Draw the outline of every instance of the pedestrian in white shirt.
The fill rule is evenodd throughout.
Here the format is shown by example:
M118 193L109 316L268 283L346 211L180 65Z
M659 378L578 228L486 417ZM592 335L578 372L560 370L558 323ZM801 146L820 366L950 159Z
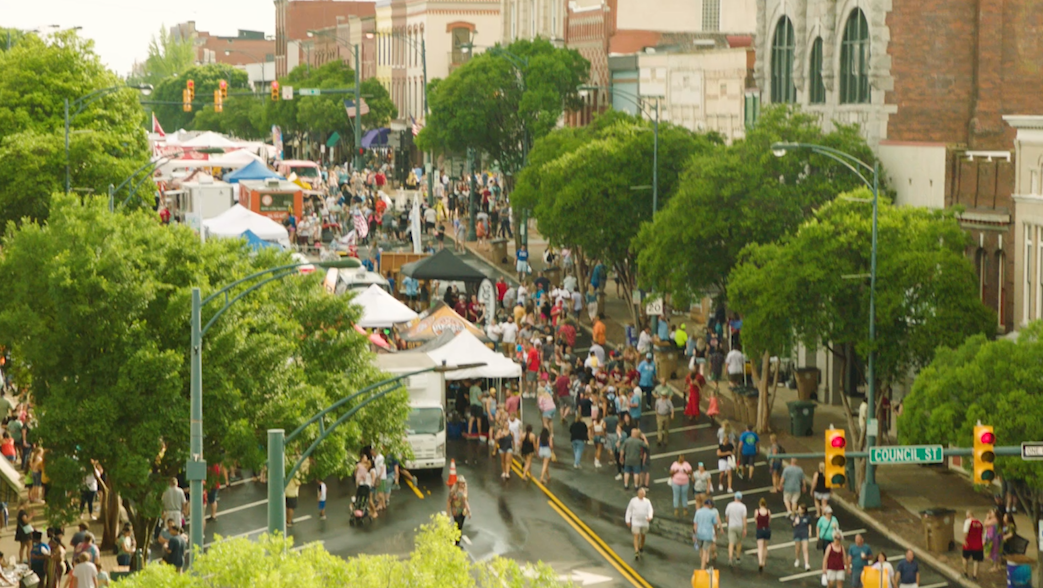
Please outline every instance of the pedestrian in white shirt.
M653 518L653 510L652 503L646 497L645 487L640 487L635 497L630 500L625 513L625 521L632 531L635 551L635 559L639 559L643 554L646 536Z
M652 339L649 327L645 327L641 332L638 339L637 350L640 354L645 354L651 352Z
M725 360L729 380L732 386L737 386L742 384L744 379L745 363L745 359L740 347L735 347L726 355Z
M747 507L741 502L742 496L741 492L734 493L734 500L726 508L725 512L728 528L728 546L729 564L733 564L733 551L734 553L734 563L739 563L741 559L742 549L742 541L745 537L747 533Z

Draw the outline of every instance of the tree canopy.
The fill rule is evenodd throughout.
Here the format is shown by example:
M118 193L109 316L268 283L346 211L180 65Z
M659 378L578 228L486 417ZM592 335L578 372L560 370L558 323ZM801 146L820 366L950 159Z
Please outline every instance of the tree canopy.
M187 37L176 37L165 26L161 26L158 35L153 35L148 48L148 54L144 63L140 64L140 70L131 76L130 80L134 83L146 83L155 85L165 79L178 76L184 73L196 63L195 33Z
M429 522L419 527L413 552L405 559L390 555L361 555L344 560L328 553L320 543L311 543L292 550L293 539L263 534L257 542L239 538L217 542L196 558L192 574L179 574L169 565L154 563L138 573L116 583L119 588L207 588L214 586L264 586L270 588L325 588L329 586L351 586L361 588L382 588L389 585L421 588L563 588L566 584L559 580L551 568L543 564L519 565L516 561L497 556L491 559L474 562L453 543L459 534L451 519L442 514L435 514Z
M52 193L64 190L64 99L70 102L70 153L71 187L78 195L106 194L108 184L119 185L149 158L147 140L141 129L144 116L135 91L130 89L99 93L96 97L80 100L93 92L123 86L124 82L104 68L93 49L93 42L79 38L74 31L62 31L43 38L31 34L22 36L10 50L0 54L0 136L0 231L4 230L10 221L19 221L24 217L41 221L48 217ZM153 190L148 184L143 190Z
M168 130L196 128L193 123L197 115L208 110L212 111L214 91L218 89L221 80L226 80L230 101L241 97L248 98L248 96L232 96L237 92L241 93L250 91L248 76L245 71L228 64L212 63L190 67L179 74L163 78L154 84L154 91L149 97L143 97L143 101L158 103L148 105L154 112L161 125ZM183 93L188 80L193 80L195 89L195 97L192 112L184 112L182 107Z
M148 211L111 214L101 201L81 206L75 198L58 195L48 224L28 223L6 235L0 264L0 281L7 285L4 308L0 312L0 340L20 361L19 381L28 382L39 417L38 433L48 451L47 470L54 486L47 506L53 519L60 519L66 505L62 498L77 495L87 460L96 460L107 473L107 482L121 497L145 546L150 517L159 516L159 498L166 479L182 470L187 456L189 429L189 327L191 286L201 287L203 296L255 271L292 262L288 254L262 251L254 255L242 241L215 239L204 243L186 226L161 226ZM204 338L205 457L211 463L236 461L255 470L262 464L265 431L270 428L293 430L309 417L362 386L380 379L370 360L367 340L349 326L359 317L349 298L327 295L315 277L292 276L261 288L227 309ZM397 391L379 400L337 430L317 449L308 474L319 477L345 473L362 441L387 443L390 452L409 451L402 444L408 397ZM203 324L218 311L220 301L203 308ZM299 443L313 442L319 431L308 430ZM303 450L288 446L288 454Z
M771 243L792 231L817 208L840 193L862 185L858 178L838 162L810 151L797 151L780 158L772 155L771 144L778 141L813 143L841 150L867 162L874 161L873 154L854 126L839 125L830 133L823 133L818 118L785 105L764 108L755 127L749 130L746 137L726 147L695 157L681 177L677 193L656 216L655 221L644 225L636 242L640 282L644 288L671 294L677 306L682 307L708 290L726 291L729 274L744 247L752 243Z
M590 63L575 50L555 48L548 40L518 40L505 48L499 45L475 56L444 79L431 81L428 90L430 113L426 125L417 138L418 147L440 153L462 153L471 147L486 155L503 170L513 172L522 169L525 147L551 131L565 110L579 107L579 87L586 80Z

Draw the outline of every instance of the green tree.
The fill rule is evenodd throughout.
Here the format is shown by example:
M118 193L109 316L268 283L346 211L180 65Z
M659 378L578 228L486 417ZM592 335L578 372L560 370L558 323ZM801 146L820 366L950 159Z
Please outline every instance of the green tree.
M25 31L18 28L0 27L0 52L9 50L19 43L21 39L29 34Z
M1043 394L1043 365L1039 360L1043 355L1043 323L1034 322L1021 331L1016 341L1005 339L990 341L983 335L972 336L958 346L939 349L930 364L919 373L910 393L902 401L902 410L896 422L900 443L939 444L958 447L971 447L973 443L973 427L980 422L994 427L998 445L1018 445L1022 442L1043 440L1043 413L1038 400ZM1043 515L1043 462L1022 460L1019 456L998 456L995 463L997 473L1008 481L1032 520L1037 522ZM1031 529L1021 532L1021 536L1035 536Z
M793 230L818 207L831 200L839 193L859 187L861 181L838 162L809 151L797 151L780 158L773 156L770 145L778 141L817 143L849 153L864 161L873 162L872 153L854 126L839 125L833 132L823 134L817 117L783 105L765 109L745 139L691 160L682 178L677 195L656 216L655 221L643 227L636 243L641 286L648 289L668 293L677 307L682 308L708 291L726 292L728 276L743 248L748 244L773 242Z
M230 95L223 103L223 112L216 112L212 106L207 106L198 111L192 121L192 128L196 130L211 131L243 139L262 139L270 137L270 128L267 123L264 97L260 95L254 96Z
M113 91L81 103L85 108L77 115L77 100L95 91L125 85L122 81L104 68L93 49L93 42L79 38L73 31L62 31L42 39L35 35L25 35L11 50L0 53L0 134L0 230L6 229L8 221L19 221L24 217L39 220L47 219L52 192L64 191L65 156L64 145L64 99L72 103L70 150L71 187L79 194L106 194L108 184L118 185L135 170L148 161L147 139L140 130L144 115L133 90ZM147 182L144 188L146 197L153 188Z
M872 345L868 339L870 280L865 276L870 266L872 213L871 204L838 199L819 208L796 232L777 243L748 245L729 278L728 298L732 308L743 316L743 343L746 354L761 359L760 374L766 373L769 355L786 355L798 341L807 346L825 345L829 350L852 349L859 358L866 358L872 348L876 353L876 374L879 390L878 404L888 394L891 384L928 364L939 346L954 346L970 335L995 331L996 315L981 303L975 271L963 253L969 240L952 213L913 207L895 207L884 197L879 204L876 298L876 339ZM762 392L758 426L766 430L770 408L767 376L758 381ZM853 421L854 447L861 447L865 437ZM849 194L852 198L871 199L869 189L861 188ZM845 370L855 362L845 361Z
M537 141L530 155L529 165L522 171L512 201L515 206L532 209L543 235L554 243L571 248L578 256L582 276L586 261L600 260L613 269L619 277L628 306L633 311L632 299L635 269L631 246L642 222L652 219L652 199L649 191L633 190L632 186L651 183L654 142L651 124L622 113L612 112L584 129L559 128ZM660 198L665 203L675 191L680 174L693 155L709 153L724 142L718 135L697 134L675 125L663 124L659 130L659 174Z
M88 459L103 466L114 495L119 495L138 533L139 544L147 546L165 480L181 471L188 454L190 287L200 286L204 296L228 283L261 269L293 262L286 253L261 252L255 255L240 240L208 240L204 245L189 228L160 226L147 211L113 215L101 201L81 206L75 198L58 195L48 224L27 223L6 235L0 265L0 280L8 286L0 319L0 343L11 348L25 370L15 375L19 381L30 379L52 484L49 513L57 523L80 486ZM360 387L381 378L371 365L367 340L349 327L359 316L347 298L326 295L315 277L293 276L252 292L217 320L204 341L205 455L210 463L237 461L251 470L260 467L267 428L294 429L312 415ZM363 440L387 439L392 451L409 454L403 443L408 397L403 391L382 398L335 431L313 456L308 475L322 478L345 473ZM298 453L318 436L318 430L308 430L288 454ZM114 539L118 508L113 508L106 526L107 539ZM219 309L209 305L204 310L204 324Z
M195 34L185 37L176 38L165 26L161 26L158 35L153 35L149 44L147 58L141 66L140 73L132 76L131 81L135 83L146 83L155 85L165 79L181 75L196 63Z
M517 57L512 59L493 49L475 56L443 80L433 80L427 89L430 112L427 124L417 138L418 147L438 153L462 153L471 147L483 153L504 171L515 173L522 168L527 148L554 128L565 110L580 107L579 87L587 78L590 63L575 50L555 48L547 39L515 41L504 49Z
M179 574L170 566L157 563L148 566L141 572L115 584L121 588L206 588L212 586L263 586L273 588L325 588L329 586L355 586L359 588L381 588L390 585L418 588L563 588L566 584L560 581L550 567L541 563L522 566L515 561L497 556L489 560L474 562L453 543L460 533L448 517L438 513L418 529L414 550L407 559L387 555L361 555L345 560L331 555L318 543L307 544L298 550L291 549L294 539L264 535L256 542L241 537L216 543L198 557L191 574Z
M164 78L154 85L154 90L151 96L142 98L147 103L152 101L160 104L149 104L161 124L166 130L189 129L194 128L194 119L197 114L211 108L213 103L214 91L218 89L221 79L226 81L230 100L238 97L230 95L236 92L250 92L248 76L245 71L228 64L211 63L186 69L179 75ZM193 80L195 88L195 97L192 112L184 112L182 107L183 93L188 80Z

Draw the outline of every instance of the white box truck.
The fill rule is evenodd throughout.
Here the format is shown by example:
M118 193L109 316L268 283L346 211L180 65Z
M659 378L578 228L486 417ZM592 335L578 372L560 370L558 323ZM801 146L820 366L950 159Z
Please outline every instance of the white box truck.
M430 470L441 472L446 462L446 440L445 381L443 373L433 371L404 378L401 382L409 393L411 410L407 422L407 441L412 448L414 456L412 460L407 460L404 465L409 471ZM376 363L381 370L393 376L436 367L436 363L426 354L421 352L401 352L390 354L378 354Z

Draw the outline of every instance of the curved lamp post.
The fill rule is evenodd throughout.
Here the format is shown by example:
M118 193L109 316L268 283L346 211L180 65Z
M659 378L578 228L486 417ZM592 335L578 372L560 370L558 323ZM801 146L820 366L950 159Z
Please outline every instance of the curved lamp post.
M89 105L106 95L123 89L130 88L139 90L143 95L147 96L152 93L153 87L150 83L134 85L114 86L96 90L71 102L68 98L64 98L64 132L65 154L65 191L67 195L71 190L70 153L70 118L79 114ZM74 109L71 114L70 109Z
M872 166L847 153L822 145L786 142L773 144L771 148L774 156L781 157L791 150L806 149L830 158L842 164L858 177L864 184L872 190L872 226L871 249L869 324L869 351L867 377L867 403L871 412L866 424L866 449L867 453L875 444L877 433L875 398L875 297L877 271L879 171L879 162L875 160ZM875 479L875 466L867 460L865 480L859 493L859 503L862 508L879 508L881 504L879 487ZM872 180L866 177L866 173L871 174Z

